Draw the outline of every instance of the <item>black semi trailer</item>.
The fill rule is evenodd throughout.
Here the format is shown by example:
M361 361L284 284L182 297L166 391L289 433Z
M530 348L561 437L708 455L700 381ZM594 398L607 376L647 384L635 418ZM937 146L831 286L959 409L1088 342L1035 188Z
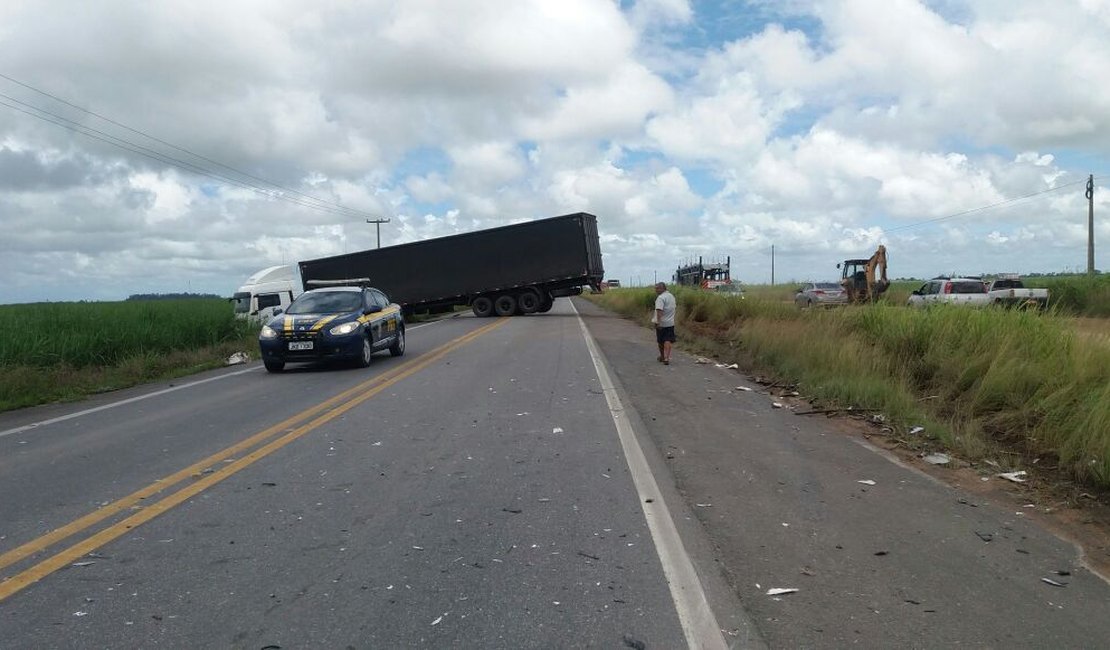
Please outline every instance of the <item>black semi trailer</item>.
M408 313L467 305L479 316L526 314L550 311L555 297L580 294L583 286L600 287L603 271L596 216L586 213L577 213L500 227L325 258L299 262L300 273L306 290L314 287L313 282L366 278Z

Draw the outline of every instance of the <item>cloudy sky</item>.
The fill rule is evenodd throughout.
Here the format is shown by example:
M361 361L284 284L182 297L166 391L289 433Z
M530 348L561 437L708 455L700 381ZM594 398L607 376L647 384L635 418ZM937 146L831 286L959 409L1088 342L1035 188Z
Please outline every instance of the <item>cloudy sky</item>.
M0 302L121 299L133 293L190 291L229 295L248 274L262 267L374 247L376 228L365 219L381 216L382 246L578 211L598 214L607 276L633 282L668 278L682 260L731 256L734 277L749 283L769 283L773 247L777 282L832 279L837 261L888 247L892 277L925 277L942 273L1085 271L1088 175L1094 174L1096 266L1110 270L1110 178L1110 0L364 0L2 1L0 18Z

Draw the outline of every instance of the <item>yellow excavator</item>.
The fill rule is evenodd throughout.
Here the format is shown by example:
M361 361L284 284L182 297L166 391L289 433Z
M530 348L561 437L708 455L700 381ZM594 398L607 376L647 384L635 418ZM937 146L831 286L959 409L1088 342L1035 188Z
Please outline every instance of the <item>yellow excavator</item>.
M838 263L837 267L842 269L842 278L840 282L848 297L848 302L854 304L874 302L886 291L890 284L887 278L887 258L885 246L879 245L876 251L870 258L845 260L842 266ZM880 277L876 279L876 269L880 270Z

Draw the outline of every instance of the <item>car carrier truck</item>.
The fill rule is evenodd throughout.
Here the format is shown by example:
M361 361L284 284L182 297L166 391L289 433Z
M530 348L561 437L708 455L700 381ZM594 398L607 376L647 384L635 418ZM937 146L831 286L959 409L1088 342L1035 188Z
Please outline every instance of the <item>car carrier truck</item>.
M365 277L407 313L448 309L458 305L469 306L478 317L537 313L550 310L556 297L578 295L584 285L600 290L603 271L596 216L585 213L576 213L483 230L299 262L301 277L306 289L315 281Z

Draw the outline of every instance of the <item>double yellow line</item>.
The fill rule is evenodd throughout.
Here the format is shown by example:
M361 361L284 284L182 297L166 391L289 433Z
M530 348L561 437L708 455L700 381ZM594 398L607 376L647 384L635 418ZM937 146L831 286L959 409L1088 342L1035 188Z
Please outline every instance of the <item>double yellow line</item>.
M451 352L505 323L508 319L500 319L451 341L406 365L362 383L290 418L276 424L244 440L53 531L0 555L0 570L40 552L119 513L132 510L136 512L25 570L0 582L0 601L101 547L278 450L324 424L349 411L396 383L426 368ZM197 480L153 503L143 506L144 501L191 477ZM204 474L217 464L224 464L220 469ZM263 445L269 439L283 432L287 432ZM237 456L254 448L241 457Z

